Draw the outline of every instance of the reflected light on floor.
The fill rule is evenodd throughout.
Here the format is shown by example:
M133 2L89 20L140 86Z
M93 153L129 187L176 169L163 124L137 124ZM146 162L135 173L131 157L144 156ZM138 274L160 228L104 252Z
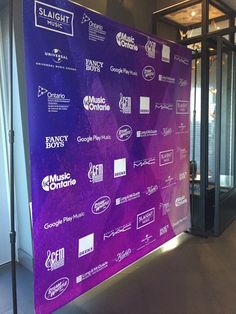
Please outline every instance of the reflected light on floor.
M161 252L162 253L168 252L174 250L176 248L183 242L182 237L183 234L181 234L179 235L167 242L161 246L160 245L159 249Z

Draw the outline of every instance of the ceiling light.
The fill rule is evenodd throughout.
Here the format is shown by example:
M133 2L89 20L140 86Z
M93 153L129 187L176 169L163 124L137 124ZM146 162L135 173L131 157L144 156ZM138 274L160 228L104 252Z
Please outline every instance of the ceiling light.
M196 11L192 11L191 14L192 17L196 16Z

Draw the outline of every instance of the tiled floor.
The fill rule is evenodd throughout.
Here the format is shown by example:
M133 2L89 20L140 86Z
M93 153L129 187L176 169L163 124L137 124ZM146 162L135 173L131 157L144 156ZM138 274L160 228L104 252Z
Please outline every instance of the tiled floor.
M58 314L185 314L236 314L236 222L234 222L221 237L204 239L184 234L177 238L177 241L171 243L172 248L177 245L176 249L168 250L164 248L154 252L134 265L56 312ZM19 314L33 314L33 291L32 274L19 265L18 270L18 296ZM11 314L11 291L9 266L0 267L0 314Z

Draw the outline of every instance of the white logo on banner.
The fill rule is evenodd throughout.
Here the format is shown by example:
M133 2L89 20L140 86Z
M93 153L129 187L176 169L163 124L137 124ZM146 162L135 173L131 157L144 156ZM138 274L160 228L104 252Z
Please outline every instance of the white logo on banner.
M152 41L149 37L145 46L145 50L148 57L150 58L155 59L156 47L156 42Z
M38 98L42 96L48 92L48 90L43 87L39 86L38 87Z
M181 124L177 126L177 130L176 134L184 134L189 133L189 132L186 125L182 122L181 123Z
M182 196L177 198L176 197L175 206L178 207L187 203L187 200L185 195Z
M76 283L78 284L87 279L93 276L99 272L103 270L108 267L108 262L106 261L107 262L103 262L103 263L96 266L91 269L85 273L80 275L76 277Z
M49 286L49 287L46 291L44 296L46 300L50 301L55 299L62 295L65 292L69 285L69 278L65 277L59 279Z
M82 18L81 23L82 24L86 23L90 21L90 18L84 13Z
M133 70L128 69L124 67L121 68L121 67L118 68L112 65L110 67L110 71L117 74L121 75L122 74L129 76L133 76L137 77L138 76L138 72Z
M97 61L88 59L86 59L86 71L96 72L100 73L102 68L103 68L104 62Z
M133 166L133 168L147 166L152 165L156 163L155 157L151 158L150 158L137 161L134 161Z
M155 208L152 208L148 210L137 215L136 228L137 230L142 228L154 222L155 220Z
M117 131L116 136L119 141L124 141L122 142L129 140L131 138L132 134L132 130L131 126L127 125L124 125L120 127Z
M165 225L164 227L160 228L160 232L159 235L161 236L167 233L169 229L169 224Z
M123 252L117 253L117 257L116 257L115 261L119 263L120 262L122 261L129 256L130 256L130 255L132 252L131 248L130 248L126 250L121 251Z
M91 19L85 12L81 20L81 24L88 24L88 30L89 40L92 41L96 42L99 41L104 42L106 38L106 32L101 24L98 24L91 20Z
M70 173L66 173L59 175L56 174L47 176L42 180L42 189L47 192L56 190L60 189L65 188L76 185L76 179L72 179Z
M137 193L133 193L126 196L122 197L116 199L116 205L120 205L124 203L126 203L130 201L134 200L140 197L140 192L135 192Z
M68 135L65 135L61 136L57 136L45 137L45 141L46 149L50 149L63 148L65 146L65 142L69 141L68 140L69 135L68 137Z
M88 111L110 111L110 106L106 104L106 102L105 98L101 97L87 96L85 96L83 100L83 104L85 109Z
M169 111L173 110L174 105L173 104L165 103L156 103L155 105L155 109L162 110L169 110Z
M164 203L160 203L159 205L159 209L162 210L162 215L165 216L170 210L170 203L168 202Z
M182 181L186 179L187 177L187 172L186 171L179 174L179 181Z
M175 84L175 78L170 77L165 75L159 74L158 79L159 77L159 81L172 84Z
M155 185L151 186L147 187L147 188L144 193L149 196L150 196L158 191L158 185Z
M122 233L129 231L131 228L131 223L127 223L127 224L121 226L112 230L113 231L106 232L103 237L103 240L110 239L108 238L114 237L119 234Z
M103 180L103 164L101 164L93 165L90 161L89 166L88 177L90 182L92 183L96 183L104 181Z
M179 85L180 87L184 87L188 86L188 83L186 79L184 79L180 78L179 81Z
M45 267L46 267L48 271L53 271L59 268L64 266L65 256L65 250L66 249L62 248L53 252L53 251L48 250L47 253L47 258L45 263Z
M165 151L159 153L159 166L163 166L168 164L172 164L174 161L174 153L173 149Z
M158 134L157 130L146 130L144 131L138 131L136 132L136 136L137 138L148 137L157 136Z
M45 56L48 57L52 58L53 62L59 64L63 61L66 60L67 62L68 58L66 55L62 54L61 50L57 48L55 48L50 52L45 52Z
M91 209L94 215L95 214L101 214L106 211L109 207L111 203L111 200L109 196L105 196L101 197L94 202Z
M135 43L135 40L133 36L128 36L126 33L120 32L118 34L117 32L116 38L117 44L121 47L129 49L134 51L138 51L138 47Z
M186 148L182 148L178 147L177 150L177 151L179 154L179 159L181 160L186 159L188 155L188 150L187 152Z
M85 216L85 212L79 212L69 216L65 216L56 220L57 221L51 222L46 222L44 225L44 230L48 230L54 228L58 228L64 224L68 223L72 223L72 222L81 218Z
M124 114L131 114L131 97L124 96L121 92L120 94L120 98L119 105L120 111Z
M143 69L142 73L143 79L147 81L151 81L155 78L156 74L155 69L151 66L145 66Z
M94 251L94 233L93 233L79 239L78 244L78 256L79 258L84 256Z
M146 97L142 96L140 98L140 114L150 114L150 97Z
M172 128L163 128L161 132L161 133L164 137L169 136L172 134Z
M178 62L187 66L189 66L190 62L190 60L186 58L179 55L174 54L176 55L174 55L174 60Z
M90 136L84 137L78 136L77 138L77 142L80 143L87 143L87 144L91 142L96 142L107 141L111 140L111 136L109 135L99 135L95 134Z
M169 63L170 63L170 47L164 44L163 43L162 52L162 62Z
M164 184L166 185L161 188L164 189L165 189L170 187L176 184L176 182L174 182L174 178L170 176L169 176L165 179Z
M126 158L124 158L120 159L114 160L114 178L125 176L126 176Z
M172 224L173 227L177 227L180 223L181 224L189 218L186 216L180 219L176 222Z

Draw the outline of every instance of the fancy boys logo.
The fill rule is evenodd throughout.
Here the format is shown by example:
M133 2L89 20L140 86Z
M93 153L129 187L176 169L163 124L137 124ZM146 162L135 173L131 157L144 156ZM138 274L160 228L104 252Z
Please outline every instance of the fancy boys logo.
M142 73L143 79L147 81L151 81L155 78L156 74L155 69L151 66L145 66L143 69Z
M127 125L125 125L121 126L118 130L117 129L116 136L119 141L127 141L131 138L132 134L132 130L131 126Z
M47 258L45 263L45 267L46 267L48 271L53 271L64 266L65 256L65 250L66 249L62 248L55 251L52 251L48 250L47 253Z
M107 105L106 102L105 98L101 97L87 96L85 96L83 100L83 104L85 109L88 111L110 111L110 105Z
M51 31L66 35L73 36L74 36L73 22L74 20L74 13L42 2L36 0L34 4L35 4L34 10L35 18L35 26L41 28Z
M95 72L100 73L103 68L104 62L88 59L85 60L86 71Z
M93 21L86 13L84 13L81 20L81 24L88 25L88 30L89 40L91 41L98 42L96 41L104 42L106 38L106 32L101 24L98 24Z
M98 199L93 203L92 207L91 211L92 209L93 214L100 214L106 211L109 207L111 203L111 200L109 196L103 196Z
M138 47L135 43L135 40L133 36L128 36L126 33L120 32L118 34L117 32L116 38L117 44L121 47L129 49L134 51L138 51Z
M69 135L68 137L68 135L65 135L61 136L57 136L45 137L45 143L46 149L50 149L63 148L65 146L65 142L69 141L68 140Z
M89 167L88 176L89 180L91 183L95 183L102 182L103 180L103 164L101 164L93 165L92 162L90 162Z
M69 285L69 278L65 277L62 277L49 286L49 287L46 291L44 296L46 300L50 301L57 298L65 292Z
M131 97L124 96L121 92L120 94L120 98L119 105L120 111L124 114L131 114Z
M57 174L51 175L46 176L42 181L42 183L41 185L43 190L47 192L65 188L72 186L75 186L77 181L76 180L71 178L71 174L65 172L64 174L58 175Z
M148 57L150 58L155 59L156 47L156 42L152 41L149 37L145 46L145 50Z

